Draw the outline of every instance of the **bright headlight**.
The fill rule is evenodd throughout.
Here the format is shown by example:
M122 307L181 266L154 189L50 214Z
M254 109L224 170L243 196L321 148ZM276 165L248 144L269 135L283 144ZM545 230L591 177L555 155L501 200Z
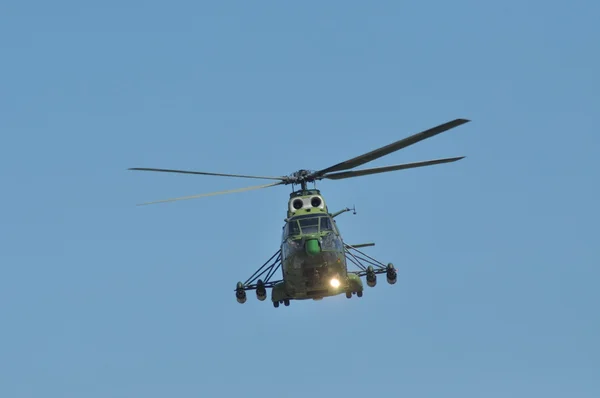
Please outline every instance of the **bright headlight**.
M330 281L330 283L332 287L337 288L340 286L340 281L338 279L334 278Z

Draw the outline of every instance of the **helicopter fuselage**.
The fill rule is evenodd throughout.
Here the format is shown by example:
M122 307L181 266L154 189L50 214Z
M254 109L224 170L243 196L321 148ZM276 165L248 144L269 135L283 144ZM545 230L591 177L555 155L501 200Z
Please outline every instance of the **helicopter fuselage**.
M346 258L343 241L335 222L330 214L321 212L290 217L284 227L281 248L282 273L283 277L282 281L273 287L272 296L273 301L289 300L318 299L325 297L338 295L348 291L363 291L361 279L353 274L349 274L347 270Z

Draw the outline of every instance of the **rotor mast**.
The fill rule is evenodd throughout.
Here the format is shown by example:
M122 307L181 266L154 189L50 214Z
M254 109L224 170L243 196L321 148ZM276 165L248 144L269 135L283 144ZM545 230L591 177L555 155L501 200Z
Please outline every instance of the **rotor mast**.
M289 175L289 180L292 185L300 185L300 192L304 192L308 191L308 182L311 182L310 176L314 173L306 169L301 169ZM315 179L312 179L313 184Z

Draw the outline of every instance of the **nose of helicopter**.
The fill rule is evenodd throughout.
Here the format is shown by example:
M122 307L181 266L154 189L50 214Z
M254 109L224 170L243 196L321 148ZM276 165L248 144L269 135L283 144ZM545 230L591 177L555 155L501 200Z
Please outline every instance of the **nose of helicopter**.
M305 243L305 250L308 255L315 255L321 252L320 244L319 243L318 239L307 239Z

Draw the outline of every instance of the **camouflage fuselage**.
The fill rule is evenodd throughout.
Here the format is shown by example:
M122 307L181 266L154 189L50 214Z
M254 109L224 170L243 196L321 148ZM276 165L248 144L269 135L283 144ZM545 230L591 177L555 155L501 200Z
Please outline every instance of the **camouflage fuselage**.
M319 299L324 297L337 295L349 291L362 291L362 283L359 277L353 274L348 274L343 240L334 220L327 210L323 199L315 189L304 195L291 198L286 223L283 229L281 249L283 281L275 286L272 291L272 301L280 301L286 299Z

